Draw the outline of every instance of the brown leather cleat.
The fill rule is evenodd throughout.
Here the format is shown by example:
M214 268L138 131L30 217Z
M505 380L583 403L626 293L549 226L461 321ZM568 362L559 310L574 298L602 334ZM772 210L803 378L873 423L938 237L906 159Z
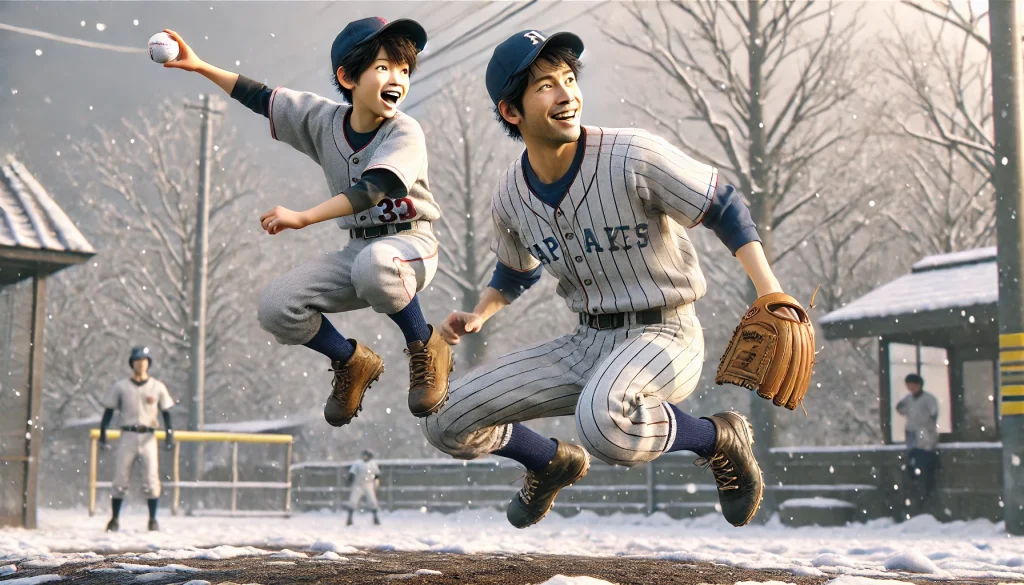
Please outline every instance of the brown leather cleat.
M589 454L583 447L556 440L557 448L555 456L541 472L527 471L523 487L512 500L507 510L507 519L514 527L522 529L536 524L546 516L553 506L556 497L560 490L573 484L585 476L591 463Z
M361 403L367 389L381 376L385 368L381 357L364 345L358 343L354 340L349 340L356 349L347 363L332 361L334 376L331 395L327 399L324 411L325 420L331 425L337 427L347 424L362 410Z
M426 345L419 341L411 343L405 353L410 356L410 389L408 399L409 408L414 416L422 418L438 411L447 402L449 391L449 377L454 368L454 356L450 346L439 335L431 325L431 335Z

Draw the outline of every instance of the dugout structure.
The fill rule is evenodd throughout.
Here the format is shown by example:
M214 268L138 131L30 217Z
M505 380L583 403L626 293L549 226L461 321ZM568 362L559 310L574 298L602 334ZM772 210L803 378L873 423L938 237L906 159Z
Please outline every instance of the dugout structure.
M43 391L44 339L47 277L67 267L82 263L95 255L95 251L66 214L22 163L9 154L0 163L0 467L0 525L36 528L37 487L43 429L40 423Z
M164 493L170 492L172 515L177 515L181 506L183 490L196 490L230 492L230 504L221 509L214 507L213 513L231 515L291 515L291 464L294 442L293 435L274 434L186 431L174 431L174 444L169 481L163 480ZM182 480L180 474L181 443L215 443L226 444L230 449L230 479ZM245 480L240 477L239 445L249 445L284 446L281 481L261 481ZM95 516L98 489L111 487L111 481L98 481L99 453L98 442L100 429L91 429L90 434L89 485L89 516ZM240 490L276 491L282 493L281 510L239 510ZM107 430L107 441L117 441L121 435L120 430ZM160 451L164 450L165 431L155 431ZM160 475L162 479L169 476L161 466Z
M998 506L1002 490L1002 445L999 439L1000 417L1024 412L1024 403L1014 394L999 389L998 277L995 246L926 257L914 264L910 272L833 311L818 321L827 339L877 338L878 345L878 387L880 402L880 426L885 444L893 452L887 466L898 466L904 440L904 418L895 414L895 405L906 393L904 377L913 371L925 379L924 389L935 395L940 404L940 469L938 485L943 506L959 517L1002 517Z

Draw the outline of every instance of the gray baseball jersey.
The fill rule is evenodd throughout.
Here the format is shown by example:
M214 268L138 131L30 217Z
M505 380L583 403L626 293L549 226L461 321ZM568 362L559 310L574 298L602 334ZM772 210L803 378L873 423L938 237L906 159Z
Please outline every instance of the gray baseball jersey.
M159 428L159 414L161 410L168 410L174 406L174 401L169 394L166 385L150 376L147 381L141 385L135 384L130 377L118 381L110 389L102 402L103 407L120 410L121 425L129 426L144 426L152 428Z
M502 263L516 270L531 270L540 264L558 280L558 291L572 311L596 314L637 311L692 302L706 294L706 284L693 246L684 229L698 224L709 206L717 185L718 169L690 158L665 140L642 130L585 127L584 155L579 172L556 209L531 193L519 158L502 174L492 198L492 214L496 236L492 248Z
M152 428L159 428L159 411L172 408L175 404L165 385L153 377L149 377L147 381L141 385L137 385L129 378L121 379L112 386L102 401L104 407L119 410L122 426L144 426ZM132 469L137 461L143 466L143 487L148 497L157 498L162 493L158 469L158 446L154 433L123 432L118 442L115 463L115 476L112 483L112 492L115 497L123 497L129 489Z
M356 461L349 469L349 473L354 476L353 483L368 483L372 484L381 473L378 465L375 461L372 460L368 461Z
M351 106L335 102L316 94L279 88L272 93L270 104L270 124L272 137L288 144L305 154L321 166L328 184L330 197L337 195L359 180L361 174L370 169L386 169L396 174L406 188L406 194L398 199L385 198L378 206L352 216L337 218L337 224L344 229L418 220L433 221L439 218L440 210L430 191L427 178L427 152L423 131L416 120L400 112L382 124L372 141L357 152L350 144L344 132L345 117L350 115Z

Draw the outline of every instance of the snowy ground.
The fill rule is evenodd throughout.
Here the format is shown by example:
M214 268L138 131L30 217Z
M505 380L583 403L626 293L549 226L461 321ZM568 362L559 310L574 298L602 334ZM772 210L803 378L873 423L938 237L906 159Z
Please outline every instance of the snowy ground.
M121 533L103 533L106 517L89 518L84 511L43 510L39 530L0 529L0 566L31 559L34 566L58 565L61 561L122 552L138 552L138 560L180 562L190 559L217 559L241 556L280 554L282 549L307 552L302 557L332 552L338 555L357 555L362 551L408 551L417 552L541 554L592 556L625 556L686 562L708 562L741 568L784 570L795 576L832 577L835 584L876 583L883 579L915 577L949 581L968 578L987 578L1024 583L1024 538L1007 536L1000 525L982 521L941 524L926 515L898 525L886 520L841 528L787 528L776 523L735 529L716 515L690 520L673 520L664 515L600 517L585 513L568 519L553 514L535 527L520 531L508 525L501 511L469 511L448 515L401 512L382 514L382 527L371 526L369 515L357 516L355 527L345 528L343 515L301 514L291 518L161 517L161 532L146 532L144 516L123 515Z

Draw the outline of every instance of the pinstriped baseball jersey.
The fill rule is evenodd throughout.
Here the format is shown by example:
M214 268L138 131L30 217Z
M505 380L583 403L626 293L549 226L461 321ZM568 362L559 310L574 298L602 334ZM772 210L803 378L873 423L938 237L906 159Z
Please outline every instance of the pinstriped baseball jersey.
M531 270L540 264L558 280L558 291L572 311L596 314L636 311L691 303L705 294L706 285L694 247L684 228L699 224L710 204L717 185L718 169L694 160L664 140L643 130L583 127L585 153L577 175L555 209L530 191L519 158L501 176L491 201L495 233L492 249L503 264L520 271Z
M272 137L288 144L308 156L322 167L332 197L343 192L359 180L361 174L370 169L386 169L396 174L406 188L406 195L396 199L386 197L378 206L352 216L339 217L336 222L344 229L418 220L433 221L440 217L440 210L430 191L427 176L427 153L424 134L417 121L401 112L383 122L373 140L361 149L355 150L349 143L344 131L345 118L352 108L312 93L279 88L274 90L270 102L270 121Z

